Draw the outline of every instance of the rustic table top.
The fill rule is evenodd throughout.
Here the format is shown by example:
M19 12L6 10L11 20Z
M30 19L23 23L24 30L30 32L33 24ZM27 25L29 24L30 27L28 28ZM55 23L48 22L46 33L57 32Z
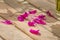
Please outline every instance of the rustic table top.
M47 25L43 25L45 26L41 25L37 25L36 27L30 27L27 25L27 21L25 20L24 22L20 22L16 19L19 14L22 14L20 13L16 13L17 11L8 5L1 1L0 4L0 21L7 19L12 21L14 23L11 25L7 25L0 22L0 40L60 40L60 21L57 21L57 20L46 15L46 19ZM35 35L30 33L29 30L30 28L35 29L39 29L41 31L41 35ZM38 13L43 13L43 12L34 7L27 3L24 4L23 2L23 4L27 6L26 11L30 9L36 9L38 11L36 15L40 14Z

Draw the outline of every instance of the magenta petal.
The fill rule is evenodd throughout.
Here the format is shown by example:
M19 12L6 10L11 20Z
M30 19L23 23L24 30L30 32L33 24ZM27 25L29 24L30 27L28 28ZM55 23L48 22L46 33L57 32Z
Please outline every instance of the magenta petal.
M47 15L56 19L58 19L50 13L50 11L45 12L47 13Z
M23 22L25 18L28 17L28 13L26 12L22 15L18 16L18 18L17 19L22 22L22 20Z
M29 11L30 14L34 14L37 13L37 10L33 10Z
M40 35L39 30L30 29L30 31L32 34L39 35L39 33Z
M38 19L36 19L32 20L38 24L46 25L46 22L44 20Z
M35 23L40 24L40 20L36 18L36 19L33 20Z
M24 18L22 16L21 14L20 17L19 15L17 19L22 22L23 20L24 22Z
M47 15L52 17L52 14L48 11L46 11Z
M28 13L26 12L22 15L24 18L28 17Z
M28 22L28 25L31 26L35 26L35 23L33 22Z
M37 17L40 19L41 19L45 20L45 18L46 20L45 15L42 14Z
M11 24L13 23L9 20L4 20L6 21L1 21L2 23L7 24Z
M45 25L46 25L46 22L44 20L40 20L40 24Z

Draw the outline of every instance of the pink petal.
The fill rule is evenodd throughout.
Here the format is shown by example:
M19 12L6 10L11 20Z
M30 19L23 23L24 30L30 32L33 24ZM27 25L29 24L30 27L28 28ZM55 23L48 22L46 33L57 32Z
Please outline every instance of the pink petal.
M22 15L24 18L28 17L28 13L26 12Z
M46 25L46 22L44 20L38 19L34 19L33 21L38 24Z
M46 22L44 20L40 20L40 24L45 25L46 25Z
M33 10L29 11L30 14L34 14L37 13L37 10Z
M29 20L28 25L31 26L35 26L35 23L34 22L30 22Z
M1 21L2 23L7 24L11 24L13 23L9 20L4 20L6 21Z
M52 17L52 13L51 15L50 11L46 11L47 15Z
M39 30L30 29L30 31L31 33L36 35L40 35Z
M41 19L45 20L45 18L46 20L45 15L42 14L37 17L40 19Z
M17 17L18 21L22 21L20 22L24 21L24 19L22 15L21 15Z
M46 11L47 15L56 19L57 19L57 18L53 16L50 12L51 11Z

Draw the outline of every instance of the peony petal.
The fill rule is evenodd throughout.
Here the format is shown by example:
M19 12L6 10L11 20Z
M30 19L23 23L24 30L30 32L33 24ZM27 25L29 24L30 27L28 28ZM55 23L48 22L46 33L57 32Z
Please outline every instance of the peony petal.
M38 24L46 25L46 22L44 20L40 19L34 19L33 21Z
M39 20L40 22L40 24L45 25L46 25L46 22L43 20Z
M24 18L28 17L28 13L26 12L22 15Z
M20 17L19 15L17 19L22 22L23 20L24 22L24 18L22 16L21 14Z
M37 10L32 10L28 12L31 14L36 14L37 12Z
M40 19L41 19L45 20L45 18L46 20L45 15L42 14L37 17Z
M51 15L50 11L46 11L47 15L52 17L52 13Z
M58 19L50 13L50 11L46 11L47 15L56 19Z
M30 22L29 20L28 25L31 26L35 26L35 23L34 22Z
M39 30L30 29L30 31L31 33L36 35L40 35Z
M6 21L1 21L2 23L7 24L11 24L13 23L9 20L4 20Z

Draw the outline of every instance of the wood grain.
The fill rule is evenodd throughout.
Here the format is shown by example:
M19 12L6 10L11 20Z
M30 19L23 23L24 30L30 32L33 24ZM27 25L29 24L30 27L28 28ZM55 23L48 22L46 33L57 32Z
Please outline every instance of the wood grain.
M16 29L14 25L7 25L2 23L0 23L0 34L2 37L5 38L6 40L28 40L29 39L29 40L34 40L27 36L26 34L25 34L24 33L16 28ZM1 18L0 18L1 19ZM1 21L1 20L0 21ZM25 36L25 37L24 37Z
M21 22L17 20L17 16L21 14L22 13L16 13L17 11L9 6L8 5L4 5L1 7L4 8L3 6L7 6L5 8L8 7L8 11L6 8L7 12L5 10L6 13L1 12L0 15L4 18L0 18L1 20L8 19L12 21L13 23L13 25L7 25L0 23L1 28L0 26L1 30L0 28L0 35L7 40L60 40L60 37L58 37L57 34L59 35L60 36L60 32L58 31L60 30L59 27L60 29L59 25L55 25L55 23L58 23L59 23L59 21L57 22L57 20L55 20L55 19L50 17L46 15L46 19L47 25L42 26L44 25L36 25L36 27L31 27L27 25L28 20L26 20L23 22ZM41 34L42 35L36 35L32 34L29 32L30 28L35 29L39 29ZM38 10L38 12L40 12L44 13L42 11ZM34 7L29 7L35 9L37 8ZM2 4L1 2L0 7ZM56 33L56 35L54 34L55 33ZM36 13L38 14L40 13ZM51 32L55 32L53 33ZM29 3L29 5L30 5L30 4ZM52 26L51 27L51 25L52 25ZM58 27L57 28L57 26L58 26ZM45 27L45 28L44 29L44 27ZM46 28L48 29L45 29Z
M1 37L0 40L3 40Z

